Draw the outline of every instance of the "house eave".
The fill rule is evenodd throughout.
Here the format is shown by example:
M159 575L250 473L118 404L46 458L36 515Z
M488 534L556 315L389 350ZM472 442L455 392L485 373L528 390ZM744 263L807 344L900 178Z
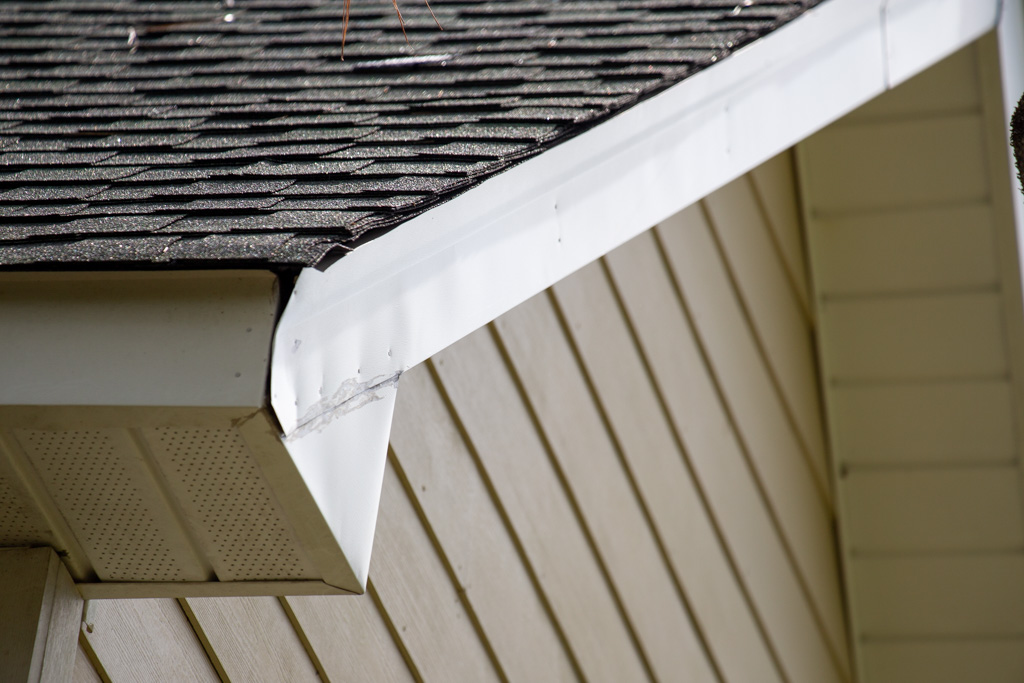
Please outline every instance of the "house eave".
M264 469L279 461L287 477L268 477L279 500L298 491L300 503L286 504L282 515L300 525L297 543L308 549L312 580L300 587L289 582L254 581L229 587L234 592L359 592L365 588L396 393L402 373L551 285L996 26L1003 6L998 0L889 1L829 0L786 26L655 97L373 240L324 270L303 269L279 319L275 301L259 299L251 309L262 315L263 344L240 359L235 345L208 335L209 363L197 366L187 353L139 369L127 383L118 369L130 358L117 350L132 341L86 317L78 328L60 321L67 343L52 355L35 348L29 364L6 362L27 381L0 386L0 416L12 406L81 406L95 423L97 407L165 410L169 407L230 407L259 417L260 434L246 443L259 460L262 448L278 453L259 462ZM208 562L199 558L194 578L175 582L94 582L87 562L76 573L91 596L218 594ZM0 283L51 282L108 282L127 277L143 283L169 279L172 293L195 277L218 278L225 274L16 274L4 275ZM190 311L173 305L185 326L171 317L142 331L168 345L189 337ZM11 337L21 345L48 338L45 328ZM917 28L907 18L928 4L930 20ZM243 377L248 379L241 394L221 394ZM233 278L277 280L270 274L233 274ZM273 336L266 403L267 341ZM92 344L82 344L81 330L97 333ZM33 330L39 321L26 313L23 328ZM137 442L147 425L127 427ZM0 451L15 449L0 433ZM196 386L208 387L208 397L195 396ZM336 548L343 552L344 562L332 562ZM253 374L234 369L243 360ZM56 376L49 385L32 377ZM139 322L124 315L128 330ZM10 296L17 310L24 297Z
M364 389L393 378L540 291L917 72L997 26L1002 4L997 0L898 0L830 0L717 64L579 136L521 164L355 250L324 271L303 269L276 330L271 372L271 403L286 436L296 436L310 424L324 425L345 415Z
M356 249L325 270L306 268L300 274L277 327L271 364L270 400L290 452L362 581L367 574L397 386L402 373L597 258L995 27L1000 14L999 0L948 0L937 6L918 0L830 0L706 70ZM932 13L920 31L907 19L927 6Z

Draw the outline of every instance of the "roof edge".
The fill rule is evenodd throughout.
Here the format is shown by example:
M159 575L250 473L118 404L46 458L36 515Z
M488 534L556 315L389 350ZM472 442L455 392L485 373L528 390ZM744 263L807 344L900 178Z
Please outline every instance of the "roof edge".
M829 0L726 59L572 139L415 218L350 253L322 272L311 268L302 270L276 331L271 370L271 402L286 435L296 435L305 425L348 413L346 404L355 396L346 387L365 387L380 378L395 377L564 277L997 26L1001 0Z

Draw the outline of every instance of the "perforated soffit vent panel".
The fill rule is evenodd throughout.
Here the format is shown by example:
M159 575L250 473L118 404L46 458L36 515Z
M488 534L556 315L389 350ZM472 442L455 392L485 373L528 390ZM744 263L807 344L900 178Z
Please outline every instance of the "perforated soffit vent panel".
M272 416L263 408L269 355L278 302L276 278L268 273L11 274L0 277L0 376L0 546L50 546L58 550L85 597L118 597L362 592L368 557L348 557L309 489Z

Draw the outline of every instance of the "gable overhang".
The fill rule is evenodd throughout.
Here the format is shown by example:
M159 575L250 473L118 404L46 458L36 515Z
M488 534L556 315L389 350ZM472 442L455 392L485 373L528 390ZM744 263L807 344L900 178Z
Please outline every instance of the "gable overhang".
M400 374L585 265L996 27L1020 23L1018 0L829 0L778 30L685 81L362 246L325 270L306 269L301 272L276 330L269 396L288 445L321 507L335 509L332 523L354 550L356 574L365 577L373 535L371 508L375 510L384 468L390 418ZM352 485L373 487L339 491L337 471L357 471L365 478ZM357 501L361 511L347 509L338 499ZM1021 45L1015 34L1007 51ZM1015 64L1009 77L1019 79Z
M653 98L361 246L325 270L303 269L276 330L270 399L286 435L293 436L334 413L349 414L344 406L371 388L394 380L404 371L607 252L997 26L1002 4L999 0L829 0L771 34Z
M190 500L189 484L160 469L175 463L160 437L189 438L181 429L203 430L231 442L232 453L253 464L291 537L302 567L234 570L201 523L191 528L200 515L172 506L163 514L188 576L128 580L97 570L58 507L43 507L53 538L87 597L158 596L359 592L365 589L395 400L402 373L520 303L1000 24L1004 33L1021 24L1021 0L828 0L782 28L669 89L363 245L325 270L304 269L286 301L277 301L277 278L271 274L10 274L0 283L7 291L4 331L19 344L4 366L17 369L19 380L0 387L0 421L40 431L100 431L144 480L155 482L154 500ZM38 284L50 290L51 320L63 319L60 333L72 341L50 348L54 332L22 304ZM21 474L32 473L22 436L6 434L0 444ZM1022 88L1019 34L1006 41L1004 78ZM188 293L204 289L234 297L202 318L194 315L210 302ZM254 335L260 340L240 355L232 335ZM86 307L72 316L62 309L75 291ZM48 500L44 485L30 475L27 494ZM229 307L261 321L258 325L222 317ZM131 366L140 347L163 362ZM114 310L124 313L100 327L97 317ZM87 301L86 292L99 293L103 306ZM176 386L193 393L179 399Z

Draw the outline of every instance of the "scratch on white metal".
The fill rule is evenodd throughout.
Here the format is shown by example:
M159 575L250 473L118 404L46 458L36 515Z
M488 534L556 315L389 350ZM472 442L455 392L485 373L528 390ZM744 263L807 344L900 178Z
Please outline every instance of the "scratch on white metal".
M368 404L385 398L386 390L396 386L403 372L399 371L389 376L381 375L360 383L356 378L345 380L334 394L324 398L312 405L300 419L297 428L285 437L285 441L290 441L309 433L319 431L332 421L349 413L359 409Z
M237 429L258 416L263 409L261 408L237 418L231 419L231 424L232 428Z

